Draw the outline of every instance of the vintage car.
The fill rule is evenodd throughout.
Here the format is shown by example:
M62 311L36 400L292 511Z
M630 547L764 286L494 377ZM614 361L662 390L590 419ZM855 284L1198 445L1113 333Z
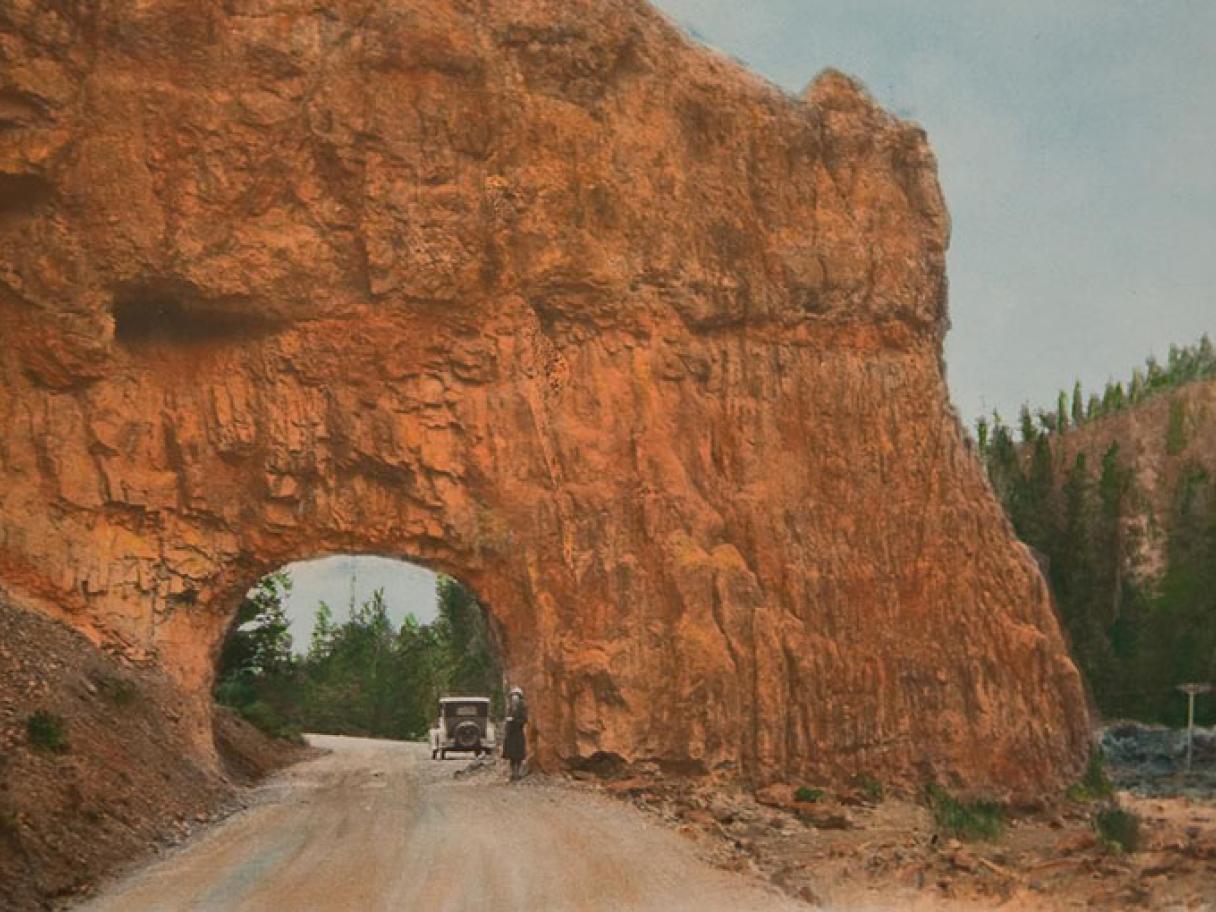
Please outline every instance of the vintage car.
M449 752L472 752L476 757L495 750L495 728L490 719L491 703L489 697L471 696L453 696L440 699L437 725L430 730L430 744L433 758L444 759Z

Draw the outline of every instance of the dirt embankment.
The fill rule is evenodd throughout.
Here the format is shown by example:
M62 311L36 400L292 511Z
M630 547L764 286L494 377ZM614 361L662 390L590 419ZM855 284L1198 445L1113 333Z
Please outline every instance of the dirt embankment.
M43 616L16 608L0 593L0 907L8 912L52 908L60 899L87 891L101 874L179 841L198 825L225 812L237 802L236 784L252 781L300 755L300 749L272 742L226 711L216 715L216 741L226 768L222 773L196 761L182 729L184 699L162 673L126 664L97 649L77 633Z
M620 778L583 783L604 790L656 815L700 846L702 855L725 869L755 873L814 906L856 912L900 909L918 912L966 912L997 908L1019 912L1050 912L1072 908L1216 911L1216 799L1185 796L1147 798L1127 792L1117 792L1117 802L1140 819L1140 849L1129 854L1103 842L1093 822L1107 800L1060 800L1047 806L1006 809L1004 828L994 838L963 842L941 831L919 796L905 794L874 795L874 781L850 790L811 790L814 801L797 801L793 787L773 786L753 795L720 785L633 772Z

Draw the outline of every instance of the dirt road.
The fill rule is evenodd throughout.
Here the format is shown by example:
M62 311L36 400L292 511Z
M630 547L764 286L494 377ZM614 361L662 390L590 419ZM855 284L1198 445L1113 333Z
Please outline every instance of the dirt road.
M629 807L596 795L528 782L511 786L496 776L453 778L466 761L434 762L423 745L318 736L314 742L332 753L294 768L264 787L261 799L250 809L228 819L185 848L137 872L81 907L82 912L218 912L222 910L298 912L417 910L421 912L487 912L492 909L537 912L622 912L626 910L710 912L787 912L807 909L753 880L715 869L696 858L687 842Z

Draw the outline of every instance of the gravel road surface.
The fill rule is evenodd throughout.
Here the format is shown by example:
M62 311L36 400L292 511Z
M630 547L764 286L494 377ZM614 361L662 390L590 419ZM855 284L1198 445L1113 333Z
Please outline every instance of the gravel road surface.
M128 876L79 908L84 912L154 912L240 910L244 912L377 912L500 912L630 912L789 912L808 908L752 879L719 870L698 859L684 839L628 806L599 795L526 781L512 786L489 771L458 780L453 774L467 765L466 760L432 761L424 745L319 736L309 739L331 753L292 768L263 787L253 806L219 824L181 849Z

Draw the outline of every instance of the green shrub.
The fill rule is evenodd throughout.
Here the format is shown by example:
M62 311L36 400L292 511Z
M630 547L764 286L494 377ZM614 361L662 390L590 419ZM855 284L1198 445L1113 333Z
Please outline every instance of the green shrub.
M1167 451L1169 455L1176 455L1186 448L1187 442L1187 425L1186 404L1185 400L1176 399L1170 403L1167 432Z
M20 841L20 830L19 823L16 812L6 807L0 807L0 840L8 841L11 843L16 843Z
M285 721L274 708L264 701L256 701L243 706L239 710L240 714L244 719L264 733L276 738L284 727Z
M1130 853L1138 850L1140 843L1140 823L1138 815L1114 805L1099 810L1094 821L1095 829L1101 841L1110 849Z
M39 710L32 714L27 720L26 726L28 739L31 745L37 749L48 752L59 753L65 753L69 747L66 735L66 727L63 718L46 710Z
M241 707L238 711L244 719L268 736L289 741L298 744L304 744L304 739L298 725L288 721L280 712L267 702L258 700Z
M218 682L214 690L214 698L217 703L238 710L257 701L257 693L250 677L243 673L237 673L224 678Z
M803 786L798 788L794 794L794 799L801 802L814 803L820 800L826 792L822 789Z
M876 804L882 802L885 796L885 791L881 782L874 777L864 773L857 775L854 779L854 784L866 800Z
M1100 748L1095 747L1090 755L1086 770L1081 779L1067 790L1066 797L1074 801L1085 803L1111 798L1113 792L1113 786L1105 772L1103 755Z
M1000 836L1004 828L1005 818L1003 807L997 802L982 799L968 802L960 801L937 785L931 783L926 790L928 804L939 832L965 841L994 839Z
M139 695L139 689L133 681L125 678L107 676L98 682L99 688L104 695L117 707L128 707L135 703Z

